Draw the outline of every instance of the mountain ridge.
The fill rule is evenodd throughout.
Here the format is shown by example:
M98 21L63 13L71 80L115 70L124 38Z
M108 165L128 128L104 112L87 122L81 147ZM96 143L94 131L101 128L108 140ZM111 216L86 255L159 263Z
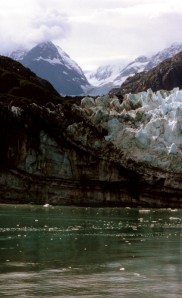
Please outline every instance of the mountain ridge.
M147 71L153 68L163 61L169 58L182 51L182 43L172 43L170 46L158 52L150 57L144 56L140 56L136 58L123 67L123 62L121 65L117 64L102 66L95 71L86 75L88 80L92 84L96 84L98 91L105 92L104 94L108 92L108 84L113 85L109 91L113 88L120 87L123 82L130 76L132 76L138 73L143 71Z
M139 72L133 76L129 77L122 83L120 87L110 91L111 95L113 93L117 95L122 95L130 93L136 93L144 91L151 89L155 92L159 90L171 90L177 87L182 89L182 51L175 55L170 58L166 59L153 68L147 71Z
M23 49L12 52L9 56L15 60L21 62L24 66L28 67L39 76L49 81L61 96L81 96L86 95L97 96L107 94L114 88L119 88L126 79L139 73L148 71L156 66L163 61L182 51L182 43L174 43L170 46L149 57L143 55L136 58L126 65L122 64L117 64L101 66L94 72L84 72L76 62L72 60L68 54L62 50L59 46L55 46L50 40L46 42L40 43L28 51Z

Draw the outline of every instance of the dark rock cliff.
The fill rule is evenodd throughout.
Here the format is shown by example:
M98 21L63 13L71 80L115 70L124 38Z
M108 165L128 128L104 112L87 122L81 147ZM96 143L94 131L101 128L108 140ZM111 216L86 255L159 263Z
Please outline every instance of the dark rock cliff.
M79 108L80 98L70 98L62 99L49 83L38 78L31 72L12 60L4 57L0 57L0 102L0 134L1 138L0 147L0 203L70 204L94 206L129 206L182 207L181 175L177 173L172 173L148 166L137 163L133 160L125 160L121 151L113 147L111 143L106 142L104 138L106 132L101 126L93 125ZM8 81L6 89L4 89L6 79L1 85L5 70L8 74ZM25 80L30 92L25 92L22 86L22 80ZM12 89L16 87L18 91L12 93ZM168 185L164 182L168 179Z

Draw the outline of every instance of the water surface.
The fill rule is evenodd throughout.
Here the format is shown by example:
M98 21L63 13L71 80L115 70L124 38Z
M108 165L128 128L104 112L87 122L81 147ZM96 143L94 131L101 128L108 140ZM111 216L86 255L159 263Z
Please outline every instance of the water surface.
M156 209L104 208L53 207L12 205L0 205L0 297L86 297L90 298L119 297L127 298L132 297L148 298L153 297L177 298L182 296L182 210Z

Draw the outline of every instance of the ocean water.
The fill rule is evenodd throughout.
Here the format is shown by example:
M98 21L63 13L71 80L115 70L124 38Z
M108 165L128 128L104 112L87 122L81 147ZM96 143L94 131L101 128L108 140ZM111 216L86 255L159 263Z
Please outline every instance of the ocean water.
M131 297L148 298L152 297L177 298L182 298L182 210L160 209L100 208L56 207L49 206L13 205L0 205L0 297L75 297L100 298L109 297L114 298L122 297L126 298Z

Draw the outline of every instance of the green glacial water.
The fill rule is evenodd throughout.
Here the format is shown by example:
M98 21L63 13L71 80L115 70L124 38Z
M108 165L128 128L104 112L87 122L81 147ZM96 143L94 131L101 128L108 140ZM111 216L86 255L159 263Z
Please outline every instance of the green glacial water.
M83 297L87 298L122 297L126 298L131 297L144 298L156 297L173 298L182 297L182 210L160 209L105 208L51 207L24 205L0 205L0 297Z

